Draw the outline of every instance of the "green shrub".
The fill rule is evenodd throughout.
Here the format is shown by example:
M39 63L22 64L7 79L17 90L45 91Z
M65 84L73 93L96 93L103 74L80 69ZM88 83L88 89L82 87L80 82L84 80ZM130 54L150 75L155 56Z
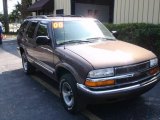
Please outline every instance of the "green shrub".
M160 24L158 25L152 24L138 23L134 23L132 24L105 24L107 28L111 31L117 31L117 39L118 39L135 44L150 50L151 51L155 53L158 57L160 60Z

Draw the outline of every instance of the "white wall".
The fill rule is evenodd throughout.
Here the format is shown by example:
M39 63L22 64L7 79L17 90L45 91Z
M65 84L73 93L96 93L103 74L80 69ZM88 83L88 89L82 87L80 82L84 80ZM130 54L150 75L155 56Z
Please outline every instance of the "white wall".
M71 13L71 0L54 0L54 14L56 14L56 10L60 9L64 9L64 14L66 15L70 15Z
M32 16L36 16L36 12L32 12ZM34 4L36 1L37 0L32 0L32 4Z
M114 22L115 24L126 23L149 23L160 24L160 0L115 0L114 11Z
M109 10L108 6L102 5L98 5L88 4L76 3L75 6L75 14L77 15L88 16L89 13L88 12L91 11L90 13L93 14L91 15L103 22L108 22L109 20ZM97 13L95 16L95 11Z

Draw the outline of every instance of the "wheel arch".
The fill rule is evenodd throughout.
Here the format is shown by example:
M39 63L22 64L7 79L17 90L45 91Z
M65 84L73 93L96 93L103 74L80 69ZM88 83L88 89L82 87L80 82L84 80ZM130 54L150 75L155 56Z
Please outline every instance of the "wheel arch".
M19 49L20 51L21 56L24 52L24 50L21 46Z
M71 66L65 63L63 63L56 66L56 75L59 82L61 76L67 73L73 75L74 79L75 77L76 82L81 83L82 82L79 75L78 76L78 72Z

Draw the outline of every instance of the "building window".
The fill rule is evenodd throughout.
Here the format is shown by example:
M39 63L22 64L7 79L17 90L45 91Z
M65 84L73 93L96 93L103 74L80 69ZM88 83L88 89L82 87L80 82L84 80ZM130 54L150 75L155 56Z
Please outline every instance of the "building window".
M56 14L58 14L63 15L64 13L64 9L58 9L57 11L56 9Z

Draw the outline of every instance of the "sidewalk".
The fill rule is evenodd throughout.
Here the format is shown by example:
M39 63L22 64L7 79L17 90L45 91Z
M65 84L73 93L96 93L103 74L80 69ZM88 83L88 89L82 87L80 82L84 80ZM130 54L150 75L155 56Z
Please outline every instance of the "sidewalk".
M0 57L1 55L0 64L0 74L6 71L9 71L17 69L22 68L21 61L22 60L18 57L8 52L7 52L0 47Z

